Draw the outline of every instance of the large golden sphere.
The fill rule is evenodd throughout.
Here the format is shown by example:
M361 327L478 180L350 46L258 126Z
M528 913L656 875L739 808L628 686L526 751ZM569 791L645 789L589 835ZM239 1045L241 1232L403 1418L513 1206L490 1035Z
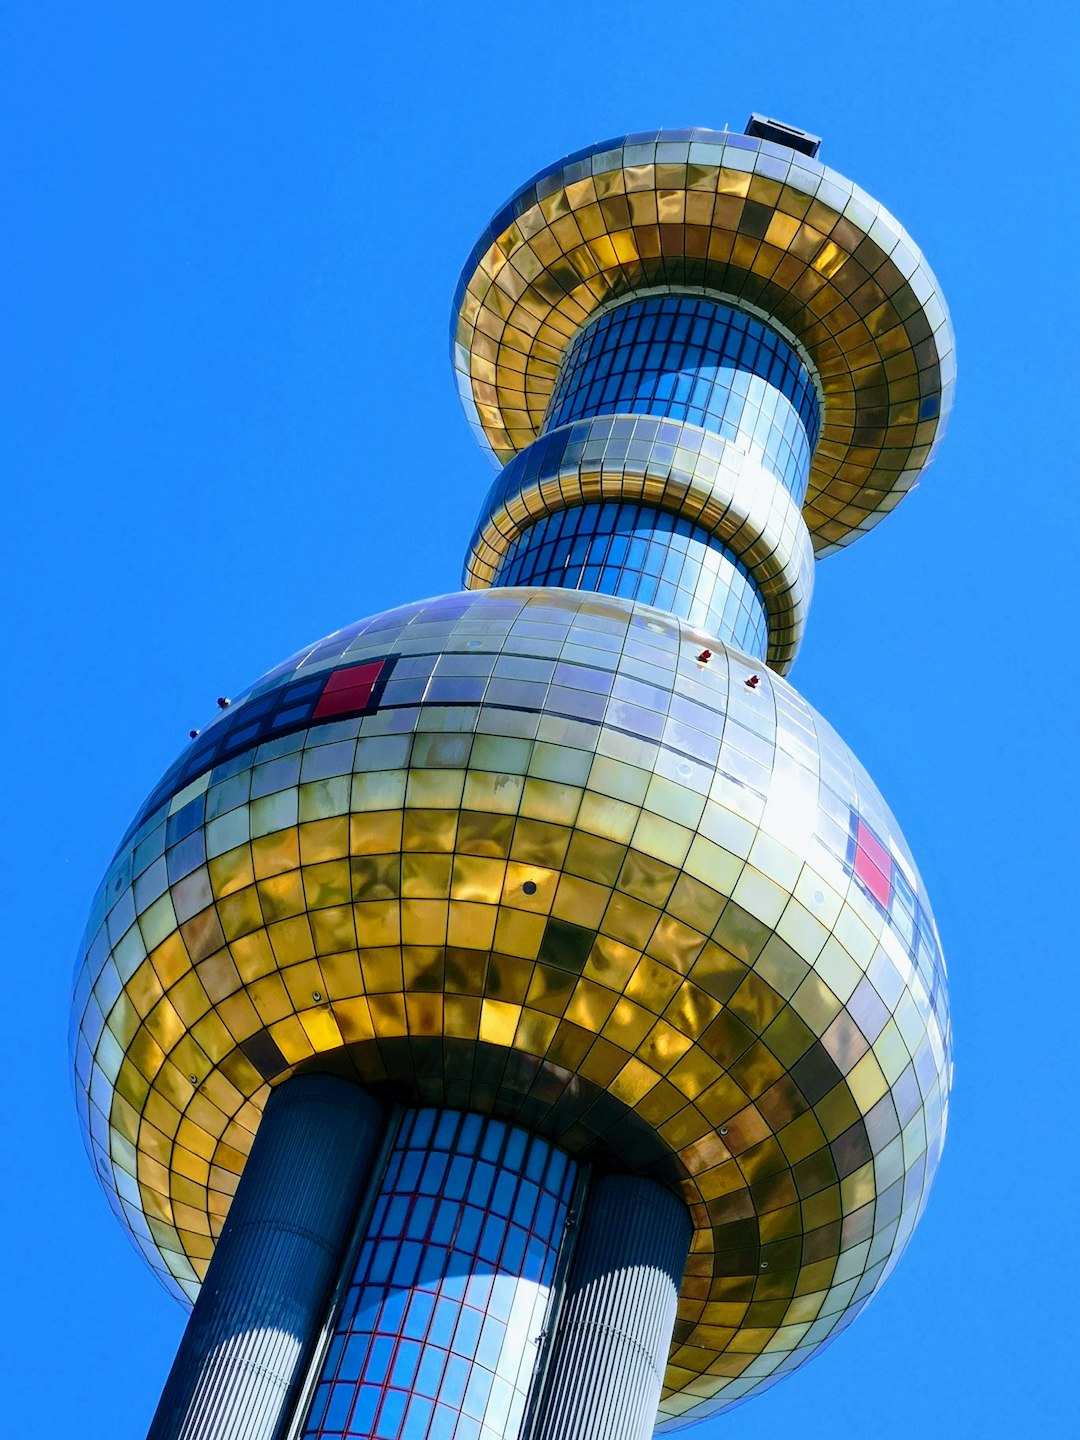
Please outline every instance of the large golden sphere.
M75 1064L87 1139L107 1192L153 1267L189 1298L197 1292L271 1086L303 1067L343 1069L392 1099L493 1112L535 1128L582 1160L654 1176L684 1195L696 1226L666 1376L660 1422L703 1417L804 1361L868 1300L896 1259L923 1208L942 1142L951 1058L943 965L928 901L894 819L846 746L788 684L753 660L647 606L566 590L474 591L408 606L346 628L293 658L220 713L152 795L108 872L92 915L76 986Z

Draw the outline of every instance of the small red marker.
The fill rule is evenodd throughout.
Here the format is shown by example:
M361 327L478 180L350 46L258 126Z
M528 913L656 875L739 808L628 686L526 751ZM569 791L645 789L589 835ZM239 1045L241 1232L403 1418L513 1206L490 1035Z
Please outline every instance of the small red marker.
M760 677L756 674L752 674L744 683L748 688L755 689L760 685Z
M697 657L697 662L699 666L709 663L712 657L712 652L705 648Z

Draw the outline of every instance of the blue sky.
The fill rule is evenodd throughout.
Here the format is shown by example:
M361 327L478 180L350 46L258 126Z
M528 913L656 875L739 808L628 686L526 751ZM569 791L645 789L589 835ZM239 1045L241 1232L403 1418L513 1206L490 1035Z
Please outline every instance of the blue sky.
M492 210L538 167L590 141L662 124L740 127L755 109L824 135L822 158L888 204L924 249L950 302L959 345L959 402L945 446L918 492L872 536L821 566L807 641L791 679L858 752L904 825L935 904L952 979L958 1066L949 1140L931 1205L903 1263L866 1314L826 1354L765 1396L694 1433L721 1440L794 1430L803 1438L1066 1436L1080 1428L1074 1384L1075 1194L1077 679L1063 624L1074 605L1078 515L1075 455L1077 20L1065 5L795 4L503 4L79 6L11 1L0 18L0 121L4 134L0 391L9 695L5 728L3 1182L5 1422L11 1434L135 1440L143 1435L184 1321L109 1216L79 1142L64 1048L71 963L94 887L135 808L213 705L309 640L373 611L459 586L461 553L490 474L458 409L447 356L448 308L459 268Z

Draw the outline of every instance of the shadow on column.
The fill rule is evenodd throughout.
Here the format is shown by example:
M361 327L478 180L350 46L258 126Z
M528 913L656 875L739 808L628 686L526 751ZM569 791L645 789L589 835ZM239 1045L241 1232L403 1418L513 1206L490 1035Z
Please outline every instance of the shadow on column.
M321 1323L384 1128L382 1108L361 1087L337 1077L318 1074L294 1077L272 1090L238 1189L151 1426L147 1440L273 1440L286 1416L313 1338Z
M631 1176L605 1176L590 1187L529 1440L646 1440L653 1432L679 1292L692 1236L690 1216L680 1197L651 1181Z

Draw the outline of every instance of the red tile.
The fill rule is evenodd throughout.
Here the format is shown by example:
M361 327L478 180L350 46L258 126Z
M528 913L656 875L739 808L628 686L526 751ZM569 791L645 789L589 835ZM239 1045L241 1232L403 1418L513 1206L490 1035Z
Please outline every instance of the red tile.
M350 666L342 667L332 672L324 688L324 694L344 689L359 688L366 684L370 687L378 680L385 661L374 661Z
M378 681L385 662L377 661L341 668L331 674L313 713L313 719L318 720L335 716L361 712L368 707L375 686Z
M892 890L892 858L886 847L868 826L860 818L857 828L854 868L857 876L883 907L888 908L891 900Z

